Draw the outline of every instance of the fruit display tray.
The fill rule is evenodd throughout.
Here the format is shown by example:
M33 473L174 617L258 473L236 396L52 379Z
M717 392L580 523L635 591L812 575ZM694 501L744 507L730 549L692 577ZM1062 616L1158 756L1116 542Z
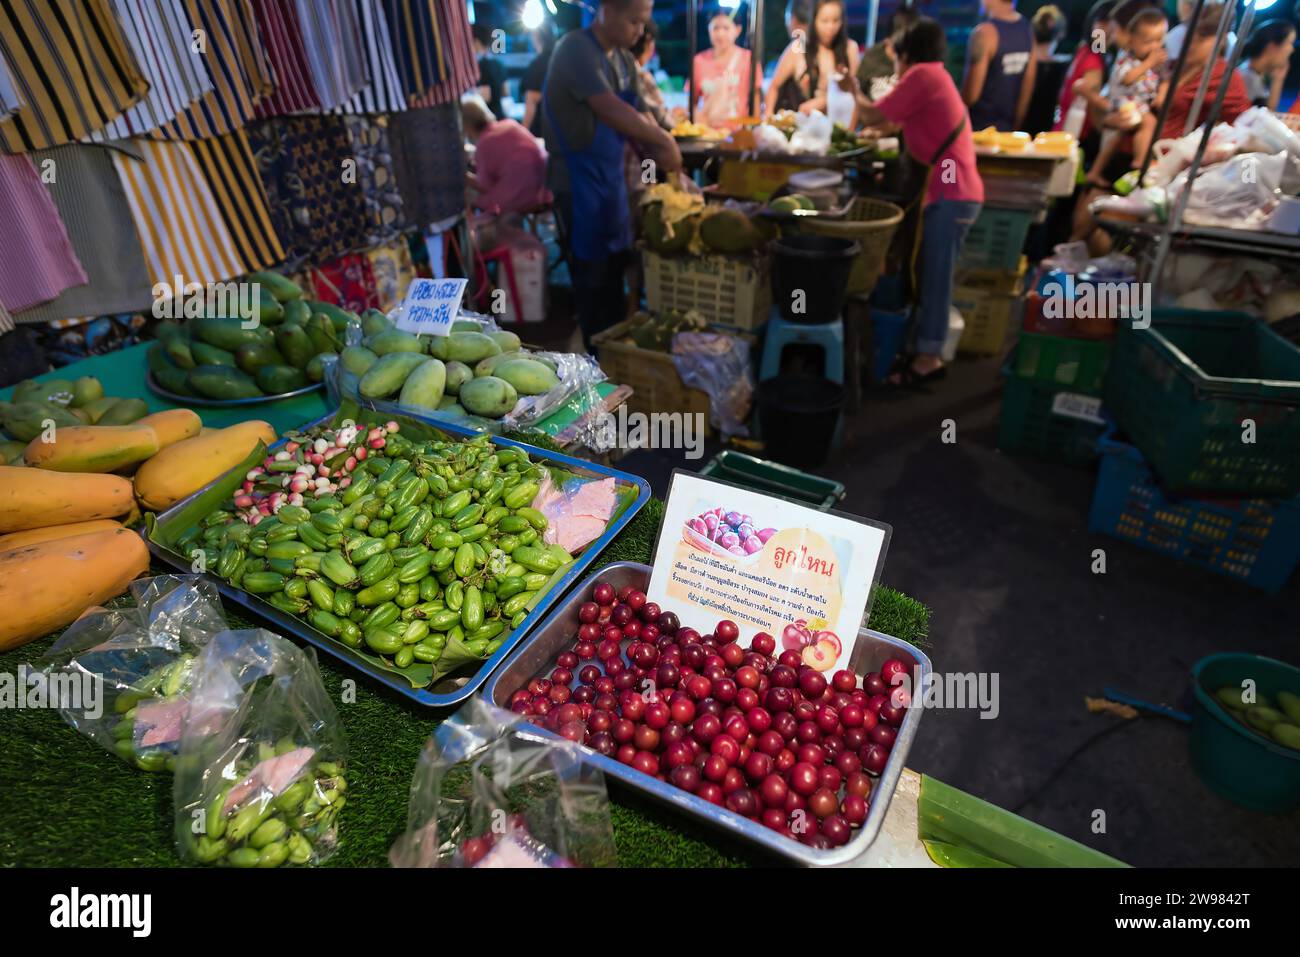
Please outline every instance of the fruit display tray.
M305 621L281 611L259 597L236 587L214 575L206 575L224 598L272 623L282 634L294 636L362 672L380 684L426 707L443 708L455 706L472 696L541 618L579 579L595 559L647 502L652 494L647 481L635 475L496 436L489 437L494 445L518 447L526 451L534 462L555 465L583 479L613 478L621 497L631 494L630 504L610 522L604 533L585 547L562 577L540 598L528 618L508 634L498 649L474 673L456 672L440 680L431 688L416 688L398 673L377 666L369 657L314 629ZM190 504L224 482L234 489L250 465L242 464L157 516L145 540L155 558L178 569L181 574L192 574L190 560L169 549L159 538L194 524L196 517L187 513ZM418 415L385 415L401 423L413 421L453 438L473 438L481 433ZM339 420L345 411L341 408L305 426L303 430ZM269 450L274 453L287 441L283 436ZM357 415L355 406L347 414Z
M873 787L866 820L846 845L828 850L817 850L668 783L659 780L581 745L586 760L609 777L656 800L718 828L741 841L755 845L797 864L822 867L848 864L865 853L878 836L901 775L921 717L921 706L908 708L886 764ZM628 585L643 590L650 584L651 567L641 563L626 561L611 564L592 574L568 595L519 645L508 662L491 676L482 694L492 703L508 711L512 693L549 668L556 655L571 645L579 623L578 612L597 580L609 582L616 590ZM850 665L859 675L878 669L887 658L896 657L911 661L918 670L921 688L931 672L931 662L921 650L901 640L867 629L861 629L850 654ZM529 731L561 740L559 735L538 726Z
M198 407L227 408L259 405L309 394L325 389L325 382L316 382L292 391L273 395L265 395L239 399L222 400L212 399L201 396L183 396L164 389L155 379L152 372L147 372L145 381L148 389L156 395L174 404L184 407Z

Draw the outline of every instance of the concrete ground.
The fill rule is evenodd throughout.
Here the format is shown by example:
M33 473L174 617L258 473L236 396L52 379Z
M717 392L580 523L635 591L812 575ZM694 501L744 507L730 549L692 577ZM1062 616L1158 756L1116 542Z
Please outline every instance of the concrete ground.
M1185 708L1190 668L1200 657L1218 651L1248 651L1300 663L1295 612L1300 606L1300 574L1276 597L1087 530L1095 472L1004 455L995 448L1000 399L998 361L959 361L945 381L906 397L871 397L847 423L847 441L818 472L847 485L843 510L888 522L894 529L883 580L933 608L930 655L938 672L997 672L1001 713L990 721L969 710L927 711L908 761L914 767L1137 866L1282 866L1300 860L1300 831L1293 816L1267 816L1243 809L1211 793L1189 764L1188 726L1156 716L1130 721L1087 713L1083 700L1110 685L1146 700ZM673 467L698 467L668 452L636 451L619 465L647 477L662 496ZM940 442L941 421L956 422L956 444ZM1094 548L1106 550L1106 574L1092 573ZM1121 723L1079 753L1074 753L1101 732Z

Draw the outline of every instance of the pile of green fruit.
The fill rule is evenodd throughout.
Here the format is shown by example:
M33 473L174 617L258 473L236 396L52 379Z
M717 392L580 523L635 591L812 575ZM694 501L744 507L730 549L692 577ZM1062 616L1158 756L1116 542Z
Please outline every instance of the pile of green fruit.
M644 311L634 315L628 328L628 338L639 348L663 352L671 352L673 335L679 332L692 332L707 331L708 325L702 314L694 310L685 311L673 309L656 316Z
M274 273L261 272L248 275L244 281L258 283L262 292L253 318L247 319L217 314L198 316L181 323L167 321L156 328L157 341L148 351L146 360L156 382L162 389L181 396L223 400L247 399L290 392L324 380L324 358L340 353L349 321L358 321L358 315L333 304L303 299L303 290L291 280Z
M1247 700L1241 687L1227 686L1216 691L1216 697L1234 718L1252 730L1285 747L1300 751L1300 696L1286 691L1279 691L1276 696L1276 704L1264 694L1258 694Z
M122 716L113 727L115 753L124 760L145 771L174 771L175 751L170 748L137 747L135 741L137 710L140 702L154 702L189 694L196 660L193 654L182 654L165 665L155 669L139 681L118 693L113 704L114 711Z
M472 320L458 320L447 337L417 336L398 329L383 315L373 311L362 318L363 344L345 348L339 360L343 369L359 378L358 392L364 400L391 400L402 406L457 415L467 414L497 420L512 412L521 396L543 395L560 385L556 364L548 357L522 350L519 337L506 331L485 332L480 324Z
M395 421L383 426L362 426L374 451L357 463L341 492L307 499L304 507L282 503L274 513L248 525L234 500L179 535L174 549L187 557L197 548L205 551L208 569L283 611L305 619L315 630L351 648L373 654L384 667L398 671L419 688L468 663L489 657L573 560L561 546L541 543L548 519L531 506L545 472L521 447L493 447L486 433L468 441L411 442L401 435ZM348 442L343 433L356 427L346 422L337 429L321 427L289 435L302 449Z
M135 398L122 398L106 396L99 379L87 376L74 380L53 379L46 381L24 380L15 387L10 401L0 403L0 422L11 439L0 442L0 464L23 465L22 454L28 443L42 433L46 421L54 422L54 427L88 425L128 425L149 414L145 401Z
M793 193L771 200L768 204L768 208L772 213L791 214L798 210L807 210L811 211L816 209L815 205L811 199L802 194Z
M654 252L664 255L684 253L715 253L733 255L749 254L763 248L777 234L774 225L761 219L752 218L737 210L707 205L703 211L672 223L671 233L664 222L662 203L651 203L646 206L643 219L642 234L647 246Z
M326 859L337 843L337 818L346 803L348 783L342 762L322 761L315 752L301 773L283 790L273 797L265 790L258 790L251 801L227 808L228 795L250 775L258 762L273 760L300 750L288 737L276 743L261 742L252 752L235 763L233 780L222 779L222 785L205 805L205 833L194 835L189 827L185 828L188 854L201 863L243 868L316 865Z

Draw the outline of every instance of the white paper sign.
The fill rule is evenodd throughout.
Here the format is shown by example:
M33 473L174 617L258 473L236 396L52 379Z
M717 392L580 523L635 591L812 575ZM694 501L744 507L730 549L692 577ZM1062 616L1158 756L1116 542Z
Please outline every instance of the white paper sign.
M1104 424L1104 420L1100 413L1102 402L1101 398L1066 392L1061 392L1054 396L1052 410L1054 414L1099 424Z
M468 282L466 278L427 279L417 277L409 286L395 323L397 328L415 334L447 336L457 316Z
M846 515L829 513L681 471L673 475L647 596L667 611L677 612L682 624L707 635L724 618L739 625L741 643L745 648L759 631L773 635L777 651L795 650L806 664L829 675L846 666L883 563L891 527Z

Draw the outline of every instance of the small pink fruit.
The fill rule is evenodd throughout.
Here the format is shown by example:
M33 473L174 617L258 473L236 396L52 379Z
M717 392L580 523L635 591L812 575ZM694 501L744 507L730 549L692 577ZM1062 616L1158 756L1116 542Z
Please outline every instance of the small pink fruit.
M764 544L776 533L776 529L772 528L765 528L760 530L756 533L758 537Z
M725 548L729 550L740 546L740 537L734 532L726 532L720 540L720 544Z
M692 530L702 535L708 535L708 529L706 524L698 518L690 520L689 526Z
M753 554L763 549L764 545L755 535L751 535L744 540L743 545L744 551L748 554Z

